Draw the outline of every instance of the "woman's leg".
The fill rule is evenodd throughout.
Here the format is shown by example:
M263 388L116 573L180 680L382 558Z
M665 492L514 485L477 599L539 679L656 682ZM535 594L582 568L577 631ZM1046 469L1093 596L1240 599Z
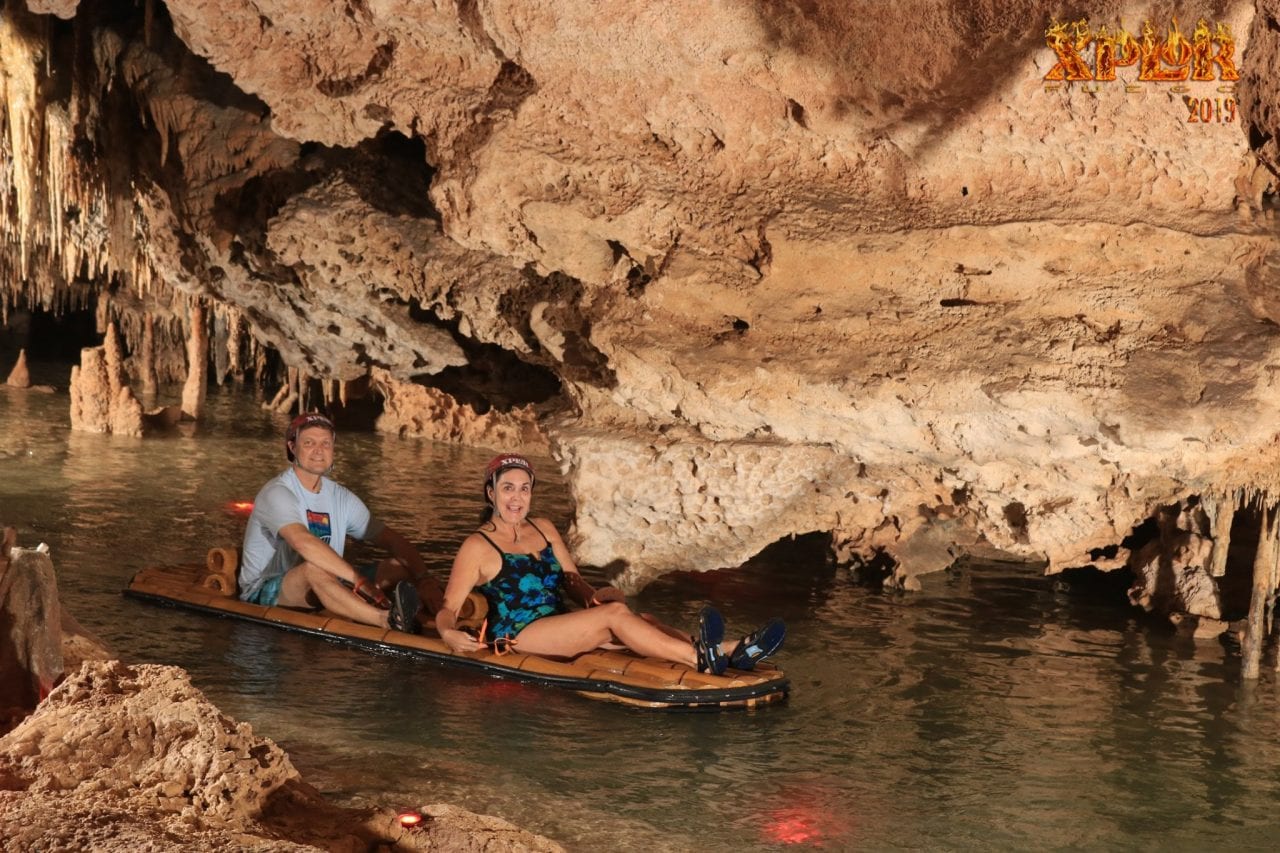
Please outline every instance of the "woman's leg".
M542 618L527 626L517 637L516 650L520 652L567 657L585 652L616 639L638 654L660 658L697 667L697 655L689 639L673 636L634 613L623 603L613 602L584 610Z
M679 639L692 641L693 638L689 632L680 630L661 622L658 618L649 613L642 613L638 615L647 622L665 633Z

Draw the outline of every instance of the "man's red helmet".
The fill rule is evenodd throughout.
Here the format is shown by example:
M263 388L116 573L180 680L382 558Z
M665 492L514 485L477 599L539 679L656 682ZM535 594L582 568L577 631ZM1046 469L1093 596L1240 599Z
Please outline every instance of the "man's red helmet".
M300 414L291 421L285 435L286 456L289 462L294 462L295 458L292 447L301 431L308 428L318 426L326 429L336 436L336 430L332 421L322 413L313 412Z

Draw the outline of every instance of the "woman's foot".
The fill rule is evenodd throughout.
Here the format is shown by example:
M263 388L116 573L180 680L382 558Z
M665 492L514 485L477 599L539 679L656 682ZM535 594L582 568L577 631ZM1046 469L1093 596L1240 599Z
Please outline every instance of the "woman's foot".
M753 669L758 662L767 658L781 649L786 633L785 625L781 619L775 617L754 632L742 638L729 657L729 666L735 669L749 671Z
M699 633L694 645L697 655L698 672L707 672L717 675L723 674L730 663L719 647L724 638L724 625L722 617L716 609L707 605L701 612L699 619Z

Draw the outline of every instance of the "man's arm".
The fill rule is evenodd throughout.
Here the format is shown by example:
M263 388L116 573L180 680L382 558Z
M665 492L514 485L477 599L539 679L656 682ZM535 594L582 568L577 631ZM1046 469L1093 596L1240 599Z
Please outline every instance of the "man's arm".
M310 532L306 525L294 521L280 528L279 534L302 559L317 566L341 580L354 584L360 579L354 568L341 557L327 544Z
M409 540L389 526L383 524L381 529L371 542L387 550L405 566L413 583L417 584L429 573L419 552Z

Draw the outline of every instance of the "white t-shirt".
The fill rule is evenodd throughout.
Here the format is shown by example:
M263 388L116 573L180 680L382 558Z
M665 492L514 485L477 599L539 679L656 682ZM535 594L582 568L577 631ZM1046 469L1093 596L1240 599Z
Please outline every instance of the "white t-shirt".
M314 493L304 487L291 467L267 483L257 495L245 532L239 578L241 600L252 600L266 580L283 575L303 560L278 532L287 524L300 523L342 557L347 536L362 539L375 539L384 526L372 518L365 504L350 490L322 476L320 492Z

